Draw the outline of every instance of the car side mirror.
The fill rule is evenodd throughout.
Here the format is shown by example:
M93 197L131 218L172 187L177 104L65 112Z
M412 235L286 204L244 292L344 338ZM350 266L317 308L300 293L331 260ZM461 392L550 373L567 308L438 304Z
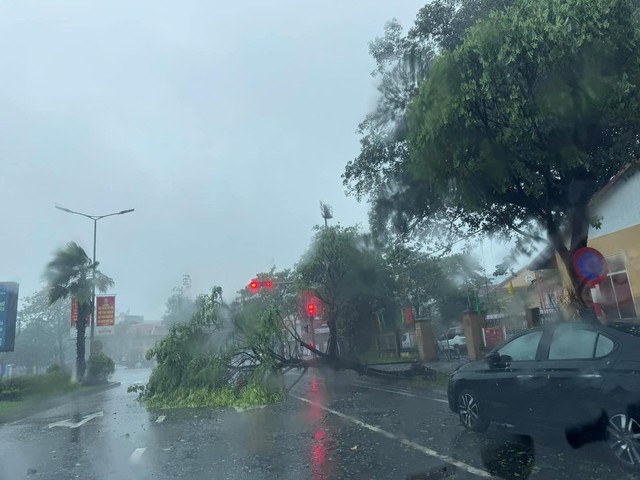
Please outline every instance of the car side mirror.
M506 364L512 362L512 357L508 355L502 355L498 358L500 358L500 363Z
M490 352L485 358L485 359L491 368L495 367L498 365L505 365L512 361L512 357L508 355L501 355L497 352Z
M485 359L489 365L490 367L494 367L496 364L500 363L501 357L499 353L497 352L490 352L490 353L486 355Z

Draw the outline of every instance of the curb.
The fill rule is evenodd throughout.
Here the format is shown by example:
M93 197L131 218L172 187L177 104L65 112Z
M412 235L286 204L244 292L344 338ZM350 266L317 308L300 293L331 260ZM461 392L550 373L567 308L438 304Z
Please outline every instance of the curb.
M88 396L121 386L121 382L111 382L102 386L84 387L85 388L92 388L89 390L83 390L83 387L76 391L46 399L26 407L20 410L0 416L0 425L21 420L35 414L63 405L71 400Z

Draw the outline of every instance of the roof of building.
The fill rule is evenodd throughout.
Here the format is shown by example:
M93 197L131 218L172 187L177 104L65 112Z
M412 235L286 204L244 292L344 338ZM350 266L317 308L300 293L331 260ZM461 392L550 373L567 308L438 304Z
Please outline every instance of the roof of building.
M143 322L131 326L130 329L131 333L136 334L142 336L165 336L168 332L166 326L161 322Z

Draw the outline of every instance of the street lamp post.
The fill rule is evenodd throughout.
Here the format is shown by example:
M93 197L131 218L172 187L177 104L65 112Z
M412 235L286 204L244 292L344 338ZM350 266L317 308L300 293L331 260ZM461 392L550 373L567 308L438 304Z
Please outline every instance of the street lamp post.
M93 237L93 257L92 261L93 263L92 267L93 271L92 294L92 310L90 326L90 346L89 355L91 356L93 352L96 309L96 290L95 292L96 284L95 280L96 266L96 256L97 234L97 221L107 217L126 214L134 211L134 209L130 209L103 215L90 215L75 211L57 205L54 207L65 212L82 216L90 219L94 222Z

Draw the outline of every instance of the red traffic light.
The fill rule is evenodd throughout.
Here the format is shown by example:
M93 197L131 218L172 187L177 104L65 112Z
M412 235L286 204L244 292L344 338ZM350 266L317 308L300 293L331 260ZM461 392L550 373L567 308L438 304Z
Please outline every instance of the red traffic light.
M313 303L309 303L307 306L307 309L309 316L314 316L315 314L315 306Z
M265 283L266 288L272 288L273 286L273 281L269 279Z
M256 292L259 290L260 286L259 281L254 279L250 282L249 287L252 292Z

